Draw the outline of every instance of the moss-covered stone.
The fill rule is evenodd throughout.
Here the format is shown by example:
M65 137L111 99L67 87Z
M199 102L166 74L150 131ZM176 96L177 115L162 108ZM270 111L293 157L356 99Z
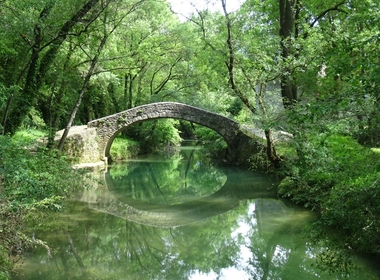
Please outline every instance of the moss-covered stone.
M86 163L90 163L99 162L101 158L99 152L98 137L96 132L96 128L89 128L85 125L83 126L73 126L70 130L65 142L63 149L63 152L71 159L73 163L79 163L77 164ZM64 130L62 130L57 132L55 140L58 143L62 135Z

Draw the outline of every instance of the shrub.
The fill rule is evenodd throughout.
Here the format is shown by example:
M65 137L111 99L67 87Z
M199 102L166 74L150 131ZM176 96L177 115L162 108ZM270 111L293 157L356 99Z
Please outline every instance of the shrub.
M298 143L296 147L299 157L291 162L288 169L289 175L279 186L279 193L297 203L301 203L305 206L317 210L321 217L319 224L323 227L333 228L339 236L338 240L346 247L352 248L363 253L375 254L380 257L380 199L378 195L380 187L380 155L367 148L363 147L350 137L335 134L330 136L322 135L310 137L302 143Z
M222 136L221 136L216 132L215 131L203 126L198 126L198 124L195 128L195 133L197 136L198 140L202 141L202 143L205 149L206 150L214 157L218 157L223 158L227 147L227 143L225 141Z
M7 136L0 136L0 276L8 277L7 271L11 268L12 262L8 257L12 255L36 245L46 246L42 241L29 239L24 226L25 222L32 220L39 220L40 224L44 225L43 217L51 211L59 211L63 206L63 198L70 195L78 185L79 176L78 171L74 171L63 156L58 151L52 150L41 149L31 152L29 149L31 146L28 136L24 137L19 135L12 139Z
M323 205L321 220L324 224L339 230L344 236L344 242L357 251L366 254L370 254L380 256L380 198L378 194L380 187L379 177L375 178L375 175L369 175L343 182L333 188L328 199Z
M169 119L162 119L158 120L145 122L128 127L122 134L140 143L140 154L155 153L164 153L171 149L171 147L179 145L182 139L181 139L179 130L175 127L179 120Z
M115 138L112 144L110 152L112 160L117 161L124 160L138 155L140 148L139 143L136 141L129 139L127 139L122 137L119 137Z

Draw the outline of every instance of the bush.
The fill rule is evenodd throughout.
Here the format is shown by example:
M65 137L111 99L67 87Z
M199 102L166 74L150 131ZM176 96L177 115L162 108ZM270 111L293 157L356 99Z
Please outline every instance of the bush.
M127 128L123 133L123 135L131 139L140 143L140 154L157 153L164 153L171 150L171 147L178 146L181 142L180 131L175 127L179 120L169 119L162 119L158 120L140 123Z
M291 162L288 167L288 175L279 186L279 194L305 206L317 210L321 217L319 222L321 226L333 228L339 236L338 240L347 247L352 248L363 253L375 254L380 257L380 200L378 193L380 186L380 155L360 145L351 137L339 135L327 135L320 134L316 136L310 136L301 143L297 143L296 147L299 157Z
M195 131L198 140L202 141L205 150L206 150L214 157L224 158L225 153L227 146L227 144L223 138L223 137L213 130L203 126L198 126L197 124Z
M117 161L124 160L138 155L140 148L139 142L121 137L116 137L118 138L115 138L112 144L110 152L112 160Z
M63 206L63 198L70 195L78 185L79 174L73 170L64 157L58 151L42 149L32 152L29 150L30 146L29 137L22 137L18 136L13 139L7 136L0 136L0 259L0 276L7 275L7 271L11 268L12 262L9 257L21 251L27 250L32 246L39 245L46 246L42 241L29 239L23 224L29 221L38 219L40 224L44 225L43 217L51 211L59 211Z
M287 170L289 177L286 186L282 186L281 190L284 195L292 198L297 202L306 202L306 206L316 206L316 199L319 207L324 197L328 196L333 186L335 186L350 179L367 174L372 174L377 172L379 166L378 161L380 157L370 150L363 147L353 139L347 136L318 134L320 135L312 135L295 144L295 150L297 150L298 157L288 162ZM288 183L291 179L292 184Z
M380 198L378 194L380 187L379 177L375 178L373 174L340 183L332 189L329 198L323 205L323 209L321 219L322 223L337 229L344 234L344 242L357 251L366 254L370 254L380 256Z
M5 195L12 203L15 207L32 206L44 206L38 203L45 199L50 198L54 201L58 201L63 197L69 194L75 186L75 181L73 175L73 171L71 167L67 162L65 157L61 155L56 151L42 149L35 153L31 153L26 149L12 142L6 137L0 137L0 146L1 163L0 170L3 175L4 184L3 191ZM73 180L67 179L72 177ZM54 207L54 204L49 206Z

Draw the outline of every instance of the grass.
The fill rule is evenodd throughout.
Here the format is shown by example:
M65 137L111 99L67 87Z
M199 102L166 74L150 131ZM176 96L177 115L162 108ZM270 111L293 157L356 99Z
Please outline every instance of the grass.
M18 130L12 138L12 142L15 143L25 144L32 143L36 142L38 138L45 137L47 134L47 132L43 130L33 129L21 129L23 130Z

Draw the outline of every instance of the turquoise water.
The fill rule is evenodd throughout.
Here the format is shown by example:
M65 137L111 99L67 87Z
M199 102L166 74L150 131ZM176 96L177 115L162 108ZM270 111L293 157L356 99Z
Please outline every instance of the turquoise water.
M338 259L338 254L321 245L317 246L305 237L304 229L315 217L308 211L289 204L276 198L277 181L264 174L245 171L232 166L216 166L205 157L202 149L185 148L180 153L170 157L143 157L113 165L105 172L96 173L99 182L90 182L89 187L79 193L76 199L68 201L64 211L56 215L48 224L44 225L45 231L35 230L33 237L45 240L51 249L50 256L43 247L31 254L19 268L19 275L13 279L214 279L345 279L380 279L379 271L367 260L353 257L353 265L332 274L326 267L320 269L317 261L322 252L331 252L330 257ZM338 260L338 267L345 268L346 262Z

